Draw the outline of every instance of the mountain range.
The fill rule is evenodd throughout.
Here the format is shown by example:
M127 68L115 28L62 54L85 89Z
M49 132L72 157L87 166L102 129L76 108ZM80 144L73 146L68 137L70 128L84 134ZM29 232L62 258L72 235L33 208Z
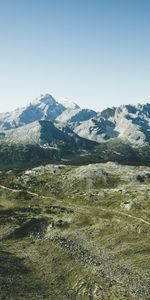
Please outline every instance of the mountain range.
M44 145L45 144L57 144L58 139L67 142L71 139L76 143L80 142L84 140L91 141L98 143L103 143L118 137L121 140L134 146L141 146L150 142L150 103L135 106L131 105L123 105L119 107L108 108L100 112L95 111L90 109L82 108L76 103L66 99L63 99L57 102L50 94L45 94L31 102L26 107L17 109L12 112L8 112L0 114L0 135L2 141L37 143Z

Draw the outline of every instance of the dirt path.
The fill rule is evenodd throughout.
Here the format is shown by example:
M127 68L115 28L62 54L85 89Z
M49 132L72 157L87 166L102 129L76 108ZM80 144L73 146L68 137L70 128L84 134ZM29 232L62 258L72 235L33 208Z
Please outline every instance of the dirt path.
M137 217L123 212L112 210L112 211L117 213L118 214L123 215L128 217L139 221L144 223L148 225L150 225L150 222L147 221L142 218Z
M23 192L24 191L29 194L37 197L41 197L46 199L50 199L50 197L47 197L42 195L38 195L38 194L27 190L15 189L10 188L2 185L0 185L0 188L14 192L17 192L15 193L19 192Z
M115 210L112 210L110 211L121 215L126 216L130 218L134 219L143 223L147 225L150 225L150 222L147 221L142 218L131 215L127 213ZM40 195L36 193L28 191L29 190L24 190L29 194L33 196L40 197L41 197L45 199L50 199L51 197ZM8 190L15 192L20 192L25 191L20 189L16 190L18 189L14 189L1 185L0 184L0 188ZM108 212L109 211L103 208L101 208L101 210L106 211Z
M24 190L17 189L19 190L14 189L1 185L0 184L0 188L11 191L16 192L22 192Z
M150 287L147 281L146 283L143 278L138 274L132 273L129 269L122 265L117 265L107 254L107 249L104 254L103 251L98 253L99 254L94 255L91 250L87 250L88 246L85 241L80 241L79 243L73 240L66 237L58 236L54 236L50 239L60 247L69 253L72 257L74 259L90 270L89 271L103 279L109 289L122 291L123 289L126 294L128 291L132 294L137 295L141 299L148 299L150 292ZM118 211L114 209L109 212L111 212L117 215L122 215L141 222L147 225L150 225L150 223L142 218L134 216L122 211ZM27 190L15 189L10 188L2 185L0 185L0 188L17 193L18 192L22 192L24 191L31 195L47 199L50 199L51 197L42 196ZM107 212L110 210L103 208L99 208L104 211ZM74 207L80 208L80 205L74 205ZM88 209L91 208L88 206L81 207L84 209L84 207Z

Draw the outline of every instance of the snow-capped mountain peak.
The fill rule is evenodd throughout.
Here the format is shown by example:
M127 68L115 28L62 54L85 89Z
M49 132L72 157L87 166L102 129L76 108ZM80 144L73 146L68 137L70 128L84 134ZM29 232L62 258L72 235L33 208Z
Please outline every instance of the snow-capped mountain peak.
M18 109L10 113L6 114L0 118L0 127L3 129L9 129L14 128L28 124L32 122L44 119L53 120L55 120L59 114L60 115L66 108L63 105L57 102L51 95L47 94L44 95L42 95L29 103L30 104L25 107L20 109Z
M56 100L49 94L44 94L46 95L41 94L40 96L33 100L30 104L33 105L41 105L39 104L43 103L47 105L51 105L56 103Z
M57 101L48 93L37 98L24 108L20 108L12 112L4 114L0 114L0 131L14 129L42 120L54 122L60 126L66 126L76 134L82 138L98 142L104 142L114 138L119 138L137 146L146 143L150 143L150 103L135 105L122 105L119 107L106 108L106 109L98 113L92 110L86 109L82 109L74 102L65 98Z
M65 98L62 99L58 100L58 102L62 104L65 108L78 109L81 107L73 101L69 99Z

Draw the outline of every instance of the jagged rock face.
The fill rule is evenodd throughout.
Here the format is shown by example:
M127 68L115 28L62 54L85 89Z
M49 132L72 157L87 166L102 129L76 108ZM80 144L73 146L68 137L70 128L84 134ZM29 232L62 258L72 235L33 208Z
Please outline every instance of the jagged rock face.
M56 101L51 95L47 94L43 96L31 103L31 107L33 105L37 106L37 108L41 111L42 111L43 116L41 117L44 119L51 120L55 120L57 116L61 114L65 109L65 107L61 104Z
M83 138L89 139L95 141L99 143L106 141L111 138L114 138L118 136L118 132L115 131L113 122L100 118L98 121L95 117L91 119L81 123L74 127L74 131L80 136L85 137Z
M19 128L27 124L31 124L37 121L43 120L52 121L57 129L69 136L79 137L100 143L108 141L109 139L118 138L137 146L142 145L147 142L150 142L150 103L135 106L131 105L109 108L97 113L95 111L87 109L82 109L75 103L66 99L60 100L61 103L57 102L51 95L47 94L41 96L33 101L25 108L20 108L10 113L0 114L0 131L6 131L12 129ZM24 128L19 136L24 135ZM17 134L12 131L10 131L13 136ZM8 133L6 137L10 137L10 133ZM32 132L32 125L29 127ZM30 132L27 137L31 137ZM35 128L34 124L33 128Z
M18 128L5 131L5 136L4 140L6 141L13 142L33 143L45 145L43 144L55 144L57 140L62 140L62 142L66 138L63 132L54 126L54 124L50 121L42 120L40 121L36 121Z
M131 105L121 106L117 108L107 109L96 115L97 116L85 122L81 122L74 127L74 131L80 136L99 142L103 142L113 138L119 137L120 138L135 145L141 145L146 142L150 142L150 104L132 106Z
M1 118L0 119L0 125L1 129L7 130L8 129L15 128L21 125L20 122L19 116L22 114L23 110L23 108L19 108L14 111L9 113L2 114Z
M57 117L57 121L63 123L69 124L70 123L76 123L85 121L90 119L96 116L96 112L92 110L86 109L74 108L76 109L68 108L62 114Z
M7 130L1 133L0 134L0 139L2 142L13 143L34 144L38 144L42 146L43 147L53 147L59 149L63 147L63 149L67 149L72 151L76 150L85 149L92 149L95 145L95 143L84 139L80 137L73 131L68 127L65 125L57 123L53 123L52 121L42 120L38 121L36 121L19 127L14 129Z
M34 122L42 119L53 120L60 114L65 110L65 107L61 104L56 101L51 95L47 94L45 95L40 97L36 99L32 102L26 107L24 108L18 109L11 113L3 114L2 118L0 115L0 124L2 129L7 129L16 128L20 126Z

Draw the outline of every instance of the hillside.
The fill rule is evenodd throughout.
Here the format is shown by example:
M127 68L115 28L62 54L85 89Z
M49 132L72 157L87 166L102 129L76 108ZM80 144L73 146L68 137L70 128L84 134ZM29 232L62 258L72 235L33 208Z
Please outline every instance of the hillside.
M1 219L0 236L1 240L0 245L1 249L0 262L0 289L2 299L31 299L90 300L109 299L148 300L150 292L149 238L150 214L149 206L150 192L149 188L150 178L150 172L148 167L136 167L122 166L112 163L74 167L70 165L49 165L23 171L0 172L0 194L1 204L0 211Z
M101 112L81 108L74 102L64 99L59 102L47 94L34 100L26 108L20 108L13 112L0 115L0 283L0 299L23 300L112 300L149 300L150 290L150 249L149 245L150 231L150 135L150 105L125 106L109 108Z

